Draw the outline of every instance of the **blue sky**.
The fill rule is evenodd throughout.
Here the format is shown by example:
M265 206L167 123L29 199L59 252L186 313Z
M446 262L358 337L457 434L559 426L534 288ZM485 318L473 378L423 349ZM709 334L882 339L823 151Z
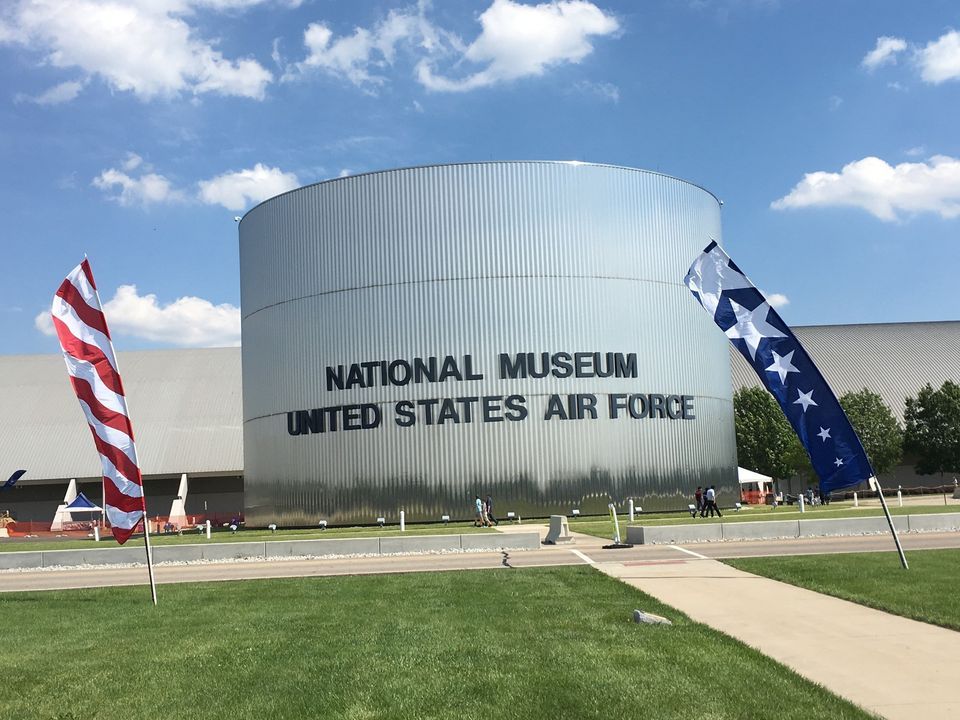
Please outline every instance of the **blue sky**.
M276 192L344 174L427 163L525 159L585 160L658 170L702 184L723 199L724 245L756 283L779 301L784 320L794 325L959 319L955 271L960 264L960 32L960 6L953 0L898 1L808 0L698 0L406 3L313 0L7 0L0 9L0 204L6 277L0 297L1 353L57 352L41 316L63 276L88 253L119 349L236 344L240 336L236 215Z

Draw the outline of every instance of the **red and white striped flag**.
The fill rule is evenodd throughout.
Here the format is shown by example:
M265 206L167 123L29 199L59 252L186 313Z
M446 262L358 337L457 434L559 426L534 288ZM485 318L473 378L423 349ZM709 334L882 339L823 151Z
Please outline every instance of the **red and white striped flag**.
M124 393L111 340L89 263L85 259L65 279L56 293L52 307L52 318L64 356L69 376L92 433L102 466L105 511L115 537L121 545L125 542L145 515L142 479Z

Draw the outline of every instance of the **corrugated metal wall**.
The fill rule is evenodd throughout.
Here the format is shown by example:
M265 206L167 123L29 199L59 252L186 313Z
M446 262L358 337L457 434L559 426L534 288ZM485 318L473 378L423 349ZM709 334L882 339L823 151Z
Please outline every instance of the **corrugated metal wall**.
M736 462L727 343L681 282L689 264L711 238L721 238L717 199L697 186L655 173L591 164L519 162L421 167L356 176L311 186L268 200L248 213L240 225L246 507L248 523L372 522L378 514L395 520L402 507L409 519L470 516L473 494L493 494L497 510L540 515L580 507L585 512L603 512L607 502L635 498L645 509L683 508L697 484L717 484L728 500L736 499ZM325 368L343 363L470 355L483 380L327 390ZM497 360L500 353L637 352L639 377L500 379ZM423 408L412 428L394 423L399 400L523 394L530 415L523 421L423 424ZM382 409L384 423L375 429L290 436L286 422L289 411L372 402ZM608 418L609 393L653 393L695 396L695 420ZM589 393L598 397L599 419L543 420L548 398L553 394Z

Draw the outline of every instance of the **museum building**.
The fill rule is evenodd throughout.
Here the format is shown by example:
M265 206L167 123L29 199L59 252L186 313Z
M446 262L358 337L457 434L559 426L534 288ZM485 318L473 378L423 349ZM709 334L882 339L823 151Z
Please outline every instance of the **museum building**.
M151 514L167 514L184 472L190 478L187 512L244 513L249 526L392 522L403 508L408 521L470 517L473 496L491 494L500 512L540 517L553 512L595 514L631 499L646 511L684 508L696 485L716 485L722 502L733 502L738 491L732 392L754 382L751 372L705 313L682 282L689 265L711 238L721 240L720 203L711 193L691 183L648 171L584 163L511 162L429 166L365 174L311 185L267 200L249 211L239 224L243 347L119 352ZM59 356L0 356L6 412L0 420L0 457L28 473L0 503L27 520L51 515L72 477L91 499L99 497L99 463ZM866 386L880 393L902 419L903 399L925 383L960 378L960 322L798 328L798 335L838 393Z

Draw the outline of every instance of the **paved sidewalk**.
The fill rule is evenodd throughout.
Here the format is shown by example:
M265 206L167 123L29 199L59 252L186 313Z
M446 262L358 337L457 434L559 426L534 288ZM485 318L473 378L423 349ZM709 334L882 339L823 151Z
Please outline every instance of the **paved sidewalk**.
M692 551L675 548L681 561L633 561L596 563L596 568L639 589L699 621L744 642L831 691L883 717L893 720L954 720L960 717L960 633L893 615L734 569L715 560L697 558Z

